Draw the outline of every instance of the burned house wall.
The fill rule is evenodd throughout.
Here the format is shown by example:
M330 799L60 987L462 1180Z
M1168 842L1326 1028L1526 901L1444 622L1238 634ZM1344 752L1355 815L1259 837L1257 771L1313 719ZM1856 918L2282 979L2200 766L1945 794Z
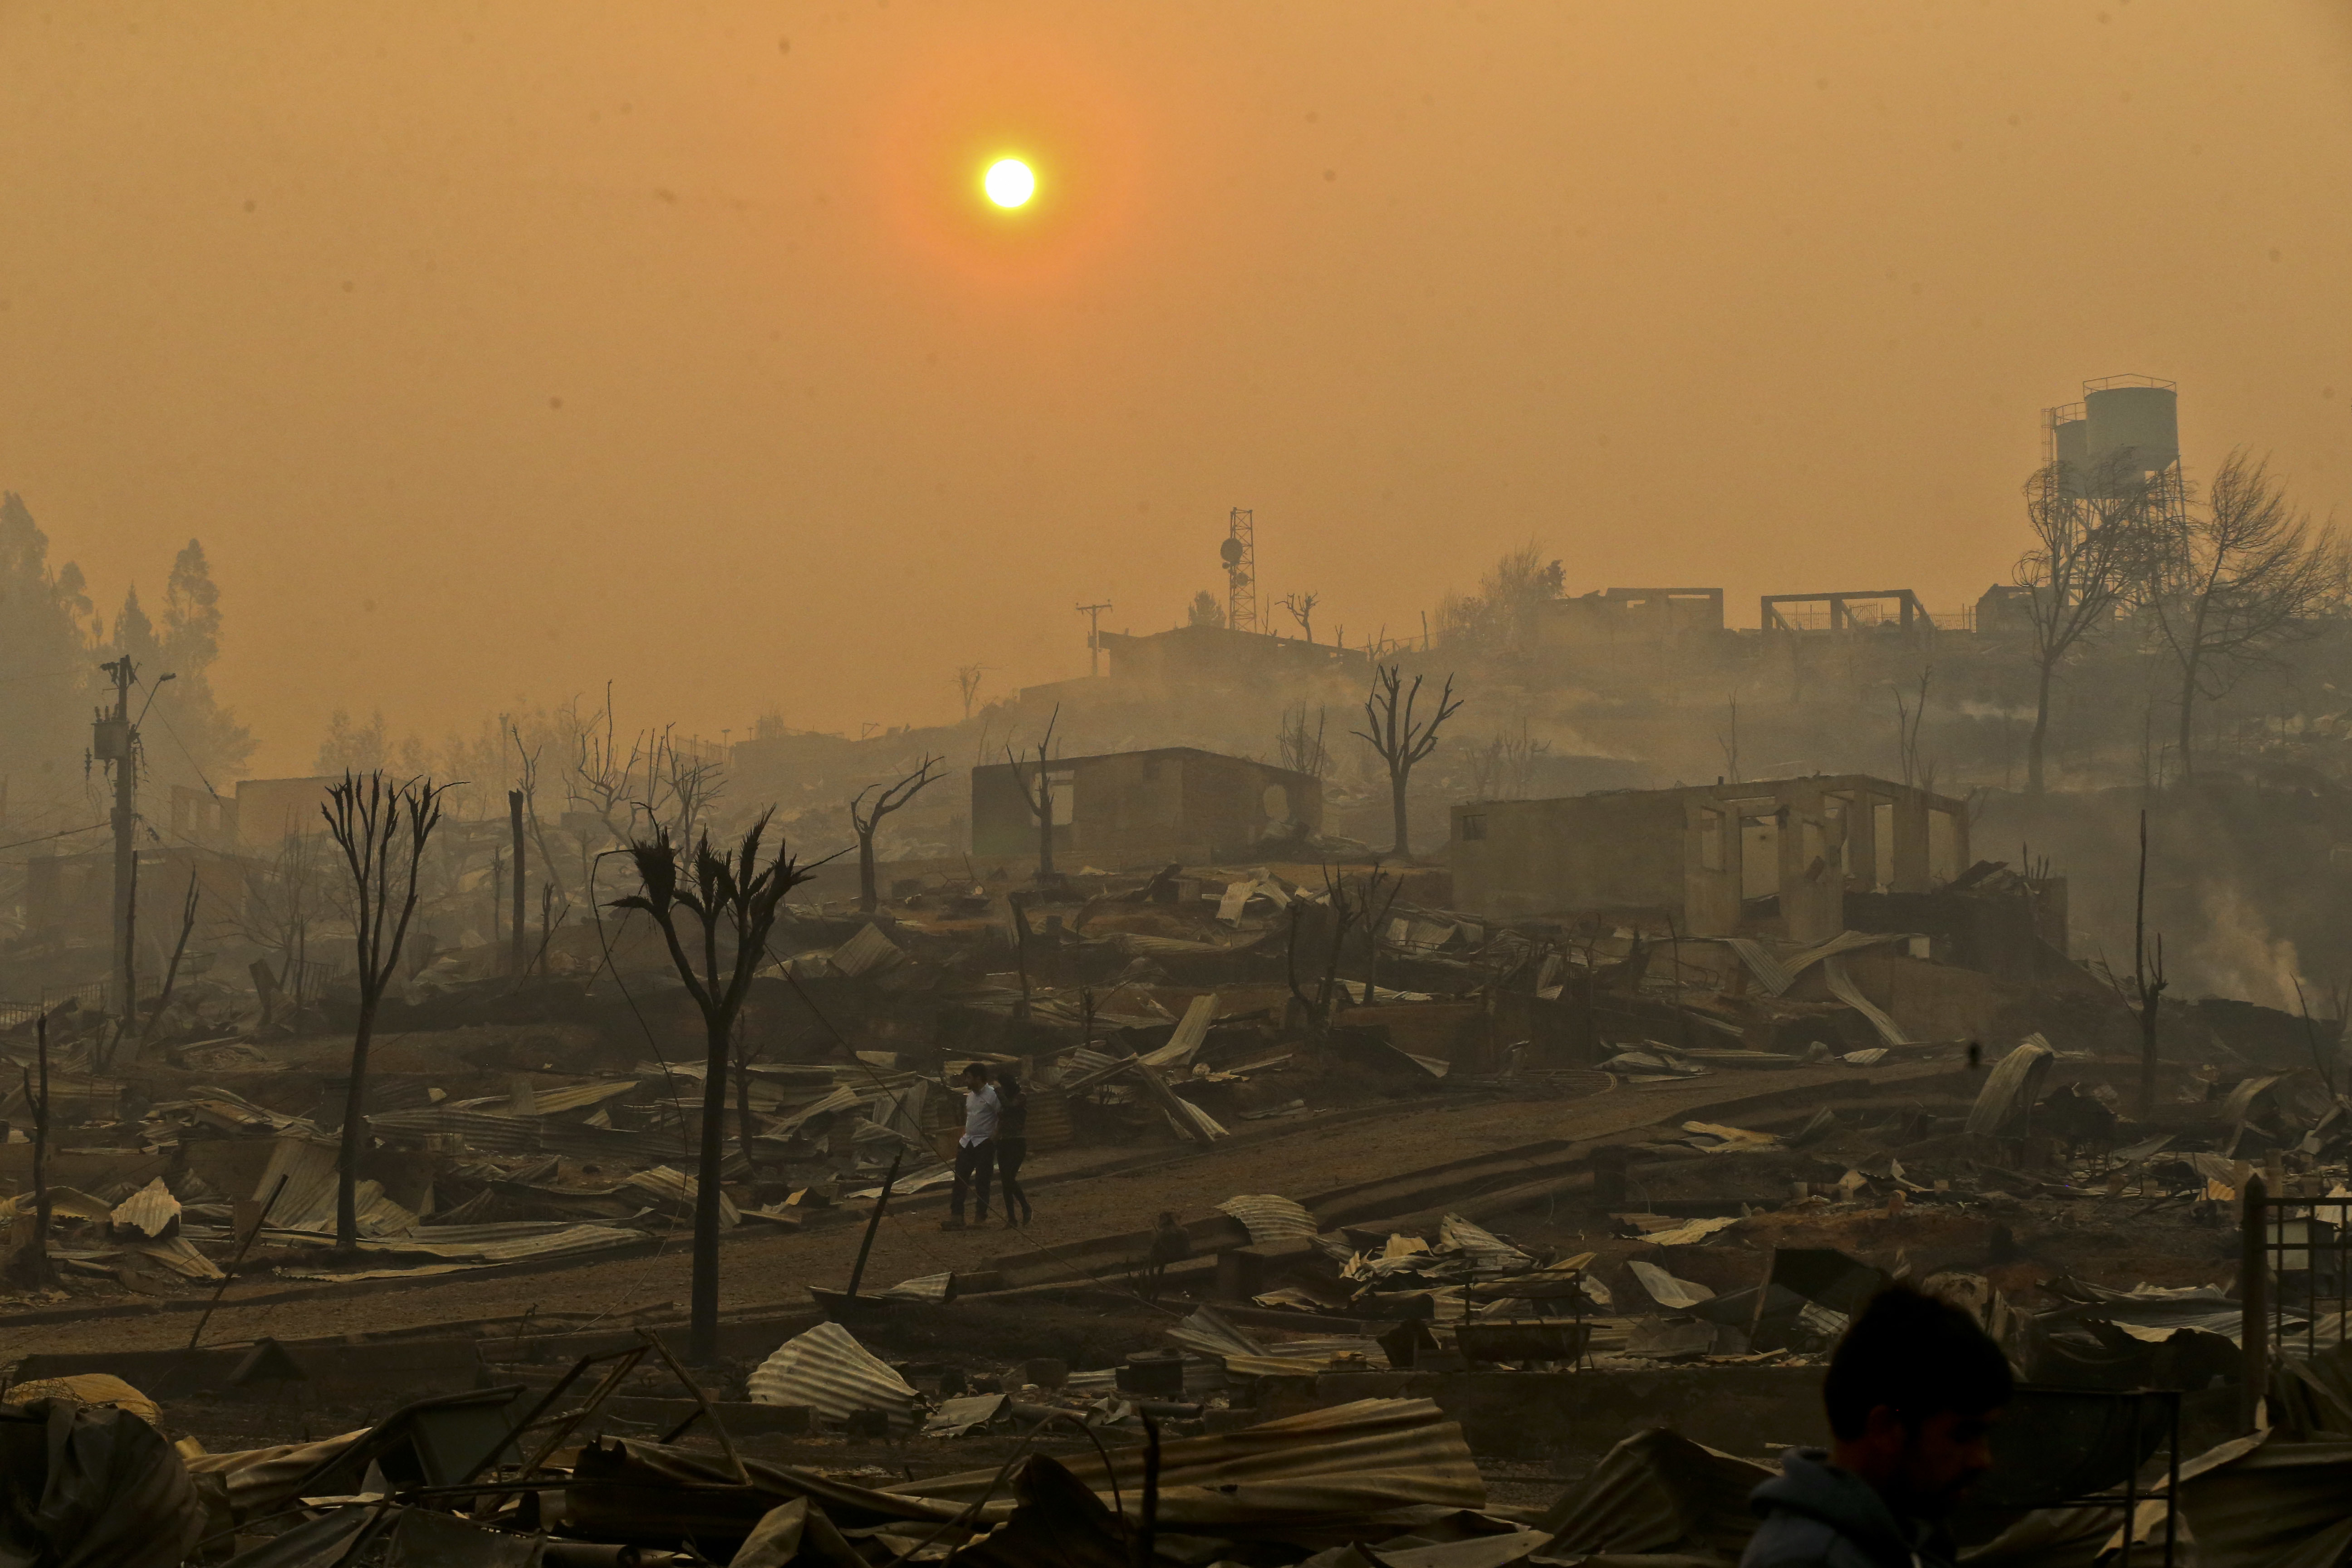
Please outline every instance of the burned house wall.
M235 800L234 821L235 843L243 849L274 850L285 837L325 831L320 808L326 804L328 788L341 781L338 777L320 776L271 779L248 779L238 781Z
M1038 827L1025 792L1034 785L1034 765L1019 769L1004 763L972 769L971 837L973 855L990 857L1034 857L1039 841ZM1053 845L1057 856L1068 847L1071 824L1056 822Z
M1194 752L1182 759L1184 822L1208 848L1210 860L1246 855L1276 822L1294 821L1311 830L1319 829L1324 816L1320 782L1310 776L1244 760Z
M1469 804L1454 807L1452 833L1455 900L1465 910L1506 918L1599 909L1677 909L1682 905L1684 807L1677 791Z
M1968 863L1968 821L1963 804L1864 774L1457 806L1453 816L1456 899L1464 910L1503 918L1581 910L1655 910L1673 918L1692 935L1761 934L1805 942L1820 941L1845 928L1843 899L1848 891L1923 892L1956 876Z
M1075 848L1091 863L1109 867L1138 863L1181 838L1187 817L1185 793L1187 772L1182 761L1152 752L1105 756L1076 771L1071 834Z
M1719 588L1614 588L1543 602L1538 610L1536 641L1544 649L1578 652L1615 649L1657 649L1678 645L1709 647L1725 635L1724 591Z
M1053 761L1049 772L1055 781L1055 854L1108 869L1171 860L1197 864L1248 854L1275 823L1289 819L1318 830L1324 818L1320 783L1311 776L1244 759L1181 747ZM1023 793L1035 767L999 763L972 770L971 827L974 854L993 857L1034 856L1038 830Z

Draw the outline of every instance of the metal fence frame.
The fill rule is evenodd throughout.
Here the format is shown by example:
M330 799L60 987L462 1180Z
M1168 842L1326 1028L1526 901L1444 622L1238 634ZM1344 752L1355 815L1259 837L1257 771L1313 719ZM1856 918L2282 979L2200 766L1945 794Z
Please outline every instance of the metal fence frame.
M2343 1342L2347 1295L2352 1295L2352 1198L2289 1194L2271 1196L2266 1176L2256 1173L2246 1182L2242 1196L2240 1289L2244 1377L2242 1415L2243 1427L2252 1430L2277 1355L2292 1349L2307 1358ZM2299 1348L2288 1333L2288 1323L2298 1317L2302 1323Z

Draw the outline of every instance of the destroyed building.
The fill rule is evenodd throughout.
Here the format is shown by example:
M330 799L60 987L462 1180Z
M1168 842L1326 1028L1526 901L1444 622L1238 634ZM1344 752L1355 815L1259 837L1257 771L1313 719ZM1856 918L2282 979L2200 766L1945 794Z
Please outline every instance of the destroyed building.
M1864 775L1843 775L1532 800L1476 802L1453 807L1455 901L1465 910L1503 918L1586 911L1662 912L1690 936L1768 935L1815 942L1847 928L1845 900L1849 893L1926 892L1950 881L1970 864L1966 804L1921 789Z
M1149 634L1099 633L1099 647L1108 659L1108 678L1120 681L1228 686L1335 675L1355 681L1369 676L1370 662L1364 650L1215 626L1185 626Z
M1108 869L1171 862L1211 862L1250 856L1271 834L1293 841L1320 827L1323 816L1322 782L1310 774L1191 748L1175 747L1083 757L1052 759L1043 765L1052 795L1054 852ZM975 767L971 773L971 837L973 854L992 857L1034 856L1041 837L1032 796L1039 763L1008 763Z

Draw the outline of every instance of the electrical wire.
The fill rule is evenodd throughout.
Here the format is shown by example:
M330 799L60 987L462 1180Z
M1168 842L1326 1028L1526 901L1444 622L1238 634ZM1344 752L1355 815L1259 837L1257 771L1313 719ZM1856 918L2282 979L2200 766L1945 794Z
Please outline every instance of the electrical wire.
M86 826L64 830L7 844L0 844L0 851L16 848L104 828L110 826L109 822L101 821Z
M201 766L173 725L167 710L157 714L174 743L212 797L216 800L225 799L205 773Z

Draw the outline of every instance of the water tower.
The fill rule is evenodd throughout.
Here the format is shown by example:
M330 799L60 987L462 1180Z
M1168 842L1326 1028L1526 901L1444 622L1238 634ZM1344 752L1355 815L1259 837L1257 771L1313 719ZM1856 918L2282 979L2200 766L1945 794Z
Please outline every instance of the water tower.
M2179 459L2176 384L2170 381L2126 374L2084 384L2087 459L2094 468L2120 457L2140 474L2157 474L2176 466Z
M2179 458L2176 384L2143 375L2116 375L2084 383L2083 402L2043 409L2045 462L2065 465L2079 486L2108 464L2121 462L2127 476L2141 478L2177 474Z

